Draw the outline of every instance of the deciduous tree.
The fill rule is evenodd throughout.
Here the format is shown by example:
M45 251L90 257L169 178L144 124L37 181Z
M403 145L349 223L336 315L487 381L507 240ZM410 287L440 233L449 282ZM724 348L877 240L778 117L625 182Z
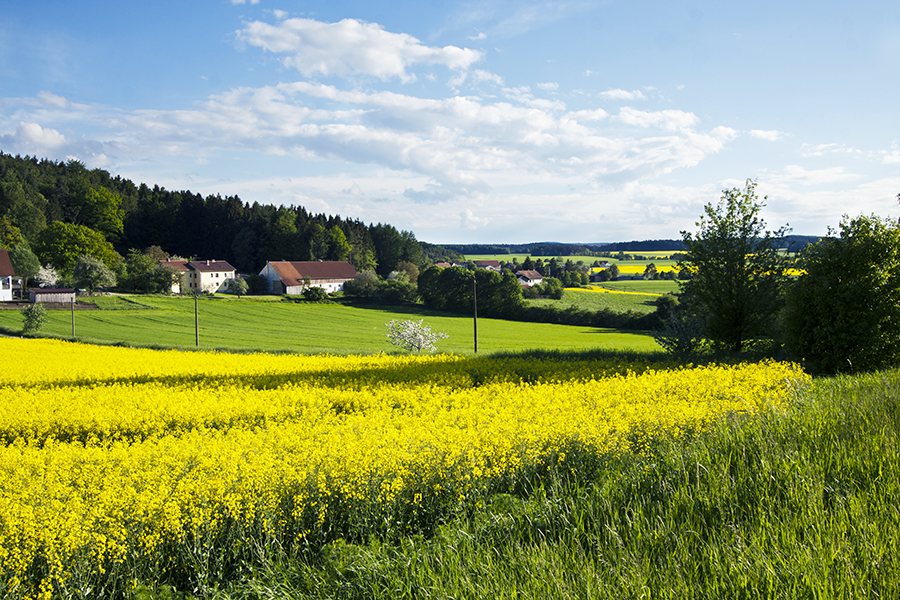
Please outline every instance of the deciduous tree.
M694 278L681 283L683 302L688 304L688 311L703 318L705 335L716 347L739 352L750 339L757 335L769 333L775 316L782 304L781 292L785 282L786 256L780 251L787 228L783 227L773 233L765 229L765 223L758 214L765 204L759 201L755 192L756 183L748 179L744 187L725 190L719 204L706 204L696 233L682 231L683 243L687 250L678 264L679 268L690 269Z
M840 226L840 232L830 231L828 237L802 250L799 257L799 266L804 272L790 289L785 314L785 334L787 347L797 359L806 359L815 370L827 372L870 370L898 364L900 360L900 225L894 221L873 216L845 217Z
M73 279L77 287L86 289L91 294L95 293L99 288L112 286L116 284L116 274L110 269L100 260L90 255L82 255L77 260L73 270Z
M422 318L418 321L408 320L401 321L393 320L385 324L388 329L387 336L391 344L395 345L410 351L416 351L427 350L432 352L436 350L435 343L440 340L450 337L445 333L432 331L430 326L424 325Z

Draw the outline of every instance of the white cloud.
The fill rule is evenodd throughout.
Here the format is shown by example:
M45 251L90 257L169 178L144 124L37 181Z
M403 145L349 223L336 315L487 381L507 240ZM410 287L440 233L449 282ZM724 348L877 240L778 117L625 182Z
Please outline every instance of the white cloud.
M884 154L882 161L883 164L900 164L900 151L895 150L888 154Z
M812 185L848 181L859 179L860 176L852 173L846 173L844 167L837 167L815 170L808 170L798 165L787 165L783 171L783 175L771 178L775 182L789 182L804 185Z
M487 35L483 32L479 32L476 36L469 36L469 39L473 41L478 41L482 40L487 39Z
M20 122L14 134L10 135L2 136L3 143L9 143L16 147L25 148L30 149L30 153L36 154L45 153L51 153L55 150L62 147L66 144L66 140L65 136L54 129L48 128L42 128L39 124L31 122Z
M827 154L862 154L861 150L841 144L834 143L818 144L812 144L804 143L801 147L801 155L805 157L819 156L823 156Z
M640 90L628 91L620 89L615 89L602 92L599 95L604 98L611 100L625 100L629 101L636 100L642 100L646 99L645 95Z
M483 228L489 223L489 219L476 217L469 207L459 213L461 228L471 230Z
M416 79L407 69L417 64L442 65L453 70L464 71L484 56L480 51L452 46L438 47L425 46L416 38L407 34L387 32L380 25L347 18L337 23L329 23L294 17L274 25L258 21L248 23L237 34L242 41L270 52L288 55L282 59L285 66L296 69L308 77L316 75L331 76L369 75L384 80L397 78L404 82Z
M533 97L530 87L505 88L503 99L459 95L441 99L419 97L394 92L347 89L303 80L258 88L235 88L185 110L118 111L99 106L66 115L66 127L74 127L79 118L94 131L75 148L55 129L39 126L19 128L18 139L63 144L48 156L114 156L118 164L175 161L185 164L184 157L216 164L221 157L238 154L292 157L307 169L317 163L341 164L354 169L379 169L384 181L409 181L374 191L363 189L367 198L379 196L441 204L462 199L483 201L504 188L533 185L567 188L572 185L623 187L697 164L720 150L737 134L733 129L721 127L698 131L699 119L691 113L676 111L644 112L623 108L613 123L603 109L569 111L564 103ZM347 198L351 183L329 192L337 199ZM105 132L95 129L102 122Z
M472 72L472 78L475 83L490 82L502 86L504 83L503 78L496 74L483 70L477 69Z
M752 130L748 132L751 136L757 139L761 139L771 141L776 141L784 137L785 133L775 130Z
M547 91L557 91L559 87L558 83L552 82L547 82L545 83L538 83L537 86L540 89Z
M624 123L645 128L655 127L671 131L682 130L690 128L697 124L699 120L695 114L678 110L646 111L641 111L628 107L623 107L616 118Z

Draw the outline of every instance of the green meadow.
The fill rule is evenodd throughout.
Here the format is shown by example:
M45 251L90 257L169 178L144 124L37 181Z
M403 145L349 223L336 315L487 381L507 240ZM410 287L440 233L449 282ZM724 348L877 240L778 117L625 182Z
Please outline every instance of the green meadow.
M304 353L362 354L401 351L387 341L385 324L391 320L421 319L434 330L446 332L450 337L437 345L439 351L468 355L474 352L475 323L471 317L431 311L415 306L389 306L358 304L290 302L277 297L248 297L214 296L199 298L197 311L201 349L280 351ZM75 339L87 342L188 349L196 347L194 299L185 297L149 296L105 296L89 300L99 308L75 310ZM651 335L597 328L479 318L477 322L478 353L511 352L541 349L570 351L603 349L651 352L659 350ZM41 334L65 338L72 338L72 316L69 310L48 310L48 321ZM0 328L8 334L20 335L23 322L21 310L1 310Z
M569 307L592 311L605 310L621 313L632 311L643 314L654 312L656 308L656 302L659 292L636 291L635 289L623 290L633 293L618 293L618 288L606 285L597 284L587 288L565 288L563 298L559 300L545 299L532 299L526 300L526 305L553 307L563 310ZM669 283L667 282L637 281L621 283ZM610 293L604 293L601 289L617 290ZM659 285L652 289L662 289Z

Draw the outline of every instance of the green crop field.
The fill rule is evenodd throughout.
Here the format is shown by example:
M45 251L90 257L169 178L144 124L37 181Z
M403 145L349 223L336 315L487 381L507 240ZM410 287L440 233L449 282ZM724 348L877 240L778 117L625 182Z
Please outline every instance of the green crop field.
M593 285L606 289L623 292L646 294L659 294L674 293L678 291L678 282L671 280L622 280L607 282Z
M567 288L562 299L558 300L543 299L531 300L526 300L527 305L555 307L561 309L574 306L580 309L593 311L606 310L622 313L630 311L647 314L656 311L656 298L660 292L652 292L653 295L642 293L605 293L600 289L615 289L604 284L603 286L597 285L582 289ZM619 283L667 283L669 282L633 281ZM656 286L652 289L662 289L662 286ZM629 292L639 291L630 288Z
M439 351L471 355L474 348L474 326L472 318L430 311L414 306L351 306L337 303L315 304L282 301L278 297L241 298L217 296L200 298L198 306L200 349L286 351L300 353L362 354L402 351L388 343L385 324L390 320L421 319L434 330L446 332L450 337L438 343ZM162 347L191 348L195 346L194 300L190 298L157 296L114 297L97 298L98 310L75 310L75 337L81 341ZM573 350L612 349L646 352L660 349L650 335L587 327L519 322L480 318L478 322L478 351L484 353L545 349ZM70 338L72 333L72 319L70 310L50 310L42 334ZM22 313L17 310L0 310L0 328L10 334L20 334L22 327Z

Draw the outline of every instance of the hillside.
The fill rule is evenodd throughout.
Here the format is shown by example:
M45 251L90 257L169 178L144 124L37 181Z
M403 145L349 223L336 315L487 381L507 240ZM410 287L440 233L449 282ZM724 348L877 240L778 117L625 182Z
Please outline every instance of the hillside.
M190 190L171 191L154 184L136 183L101 169L88 169L79 161L58 162L32 157L13 156L0 152L0 247L14 247L26 241L43 265L54 260L47 246L60 238L60 230L79 238L89 238L125 257L130 249L143 250L154 245L168 255L229 261L240 272L258 272L267 260L349 260L358 270L373 269L384 276L395 269L403 259L420 265L426 260L426 251L410 231L399 231L389 223L367 224L354 218L312 213L300 206L287 207L245 202L237 196L203 195ZM447 253L439 247L430 246L427 255L442 258ZM65 225L47 232L56 223Z

